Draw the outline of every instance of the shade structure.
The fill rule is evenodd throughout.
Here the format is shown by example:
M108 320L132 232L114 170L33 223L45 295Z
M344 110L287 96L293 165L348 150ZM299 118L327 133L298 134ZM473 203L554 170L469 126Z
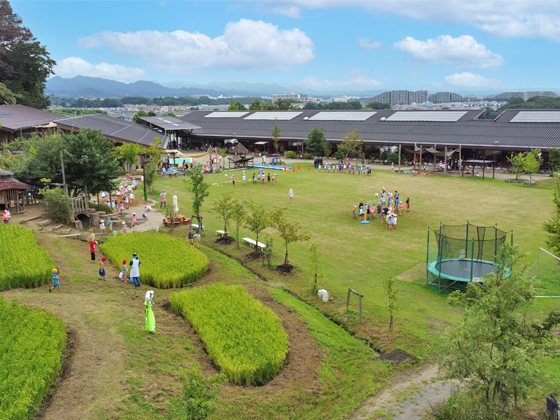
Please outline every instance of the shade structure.
M464 288L467 283L474 282L484 282L484 276L498 269L500 262L499 254L501 246L508 241L513 245L513 234L499 229L495 226L485 227L468 224L456 226L442 224L436 229L428 231L426 273L427 279L427 285L440 292L455 290ZM511 267L504 267L508 273Z

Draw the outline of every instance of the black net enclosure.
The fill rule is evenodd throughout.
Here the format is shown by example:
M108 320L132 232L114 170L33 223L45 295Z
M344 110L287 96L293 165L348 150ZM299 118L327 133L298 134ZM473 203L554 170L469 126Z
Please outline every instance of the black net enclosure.
M428 229L427 254L427 285L440 292L464 288L468 282L484 282L483 276L493 271L497 266L496 262L498 252L503 244L509 240L513 246L513 233L500 230L495 226L487 227L475 225L468 223L464 225L446 225L442 224L436 229Z

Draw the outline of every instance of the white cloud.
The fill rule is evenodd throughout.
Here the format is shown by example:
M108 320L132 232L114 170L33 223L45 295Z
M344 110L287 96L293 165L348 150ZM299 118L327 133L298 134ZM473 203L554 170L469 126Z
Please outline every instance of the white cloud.
M489 79L480 75L473 74L468 72L464 72L462 73L456 73L452 75L446 76L444 80L444 84L455 87L488 87L492 88L497 87L504 83L500 81L495 79Z
M111 64L104 62L97 64L92 64L78 57L69 57L58 61L54 69L55 74L62 77L73 77L77 75L106 78L124 82L133 82L144 78L148 75L143 69L126 67L118 64Z
M409 53L414 61L432 64L449 64L457 67L472 68L478 68L488 70L494 70L502 66L506 62L501 55L490 51L486 46L477 42L471 35L465 35L454 38L449 35L442 35L437 38L424 41L417 40L411 37L407 37L400 41L393 44L395 48Z
M267 71L274 69L288 71L295 66L303 64L314 58L314 45L311 39L300 29L281 30L275 25L261 21L242 19L237 22L229 22L226 26L223 35L213 38L201 33L192 33L180 30L172 32L144 31L123 33L108 31L97 33L78 40L78 46L86 48L97 48L106 47L124 55L137 56L152 67L162 72L180 74L192 74L196 69L209 68L249 68Z
M297 19L301 19L301 9L294 5L271 4L269 8L270 11L276 14L280 14L292 18Z
M327 79L322 80L312 76L305 77L300 83L301 86L305 88L319 89L348 88L360 89L369 88L378 88L384 84L368 76L363 72L353 69L344 75L344 80L340 81L331 81Z
M372 41L370 40L372 39L368 38L357 37L357 43L358 47L366 49L372 49L370 50L378 49L382 47L382 43L378 41Z
M366 11L385 15L392 14L426 22L456 22L469 24L500 38L543 38L560 43L560 2L548 0L450 0L443 1L423 0L386 0L382 1L370 0L285 0L282 4L291 5L311 9L357 8Z

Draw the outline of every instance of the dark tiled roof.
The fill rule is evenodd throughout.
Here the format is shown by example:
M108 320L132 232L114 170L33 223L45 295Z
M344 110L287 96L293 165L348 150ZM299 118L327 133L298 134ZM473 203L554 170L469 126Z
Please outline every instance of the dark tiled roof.
M200 127L195 125L170 116L163 116L159 117L155 116L156 117L139 117L140 119L149 123L164 130L169 130L167 131L176 130L191 130L200 129Z
M31 188L23 183L12 177L13 173L6 171L0 171L0 191L11 190L13 189L18 190L26 190Z
M113 140L137 143L144 146L148 146L154 142L154 137L159 137L163 144L163 148L167 147L168 137L141 124L131 122L101 114L88 115L60 120L55 121L62 129L70 129L74 128L81 129L101 130L105 136Z
M181 117L182 120L202 127L201 132L194 132L193 136L208 138L236 138L240 140L270 140L272 129L277 122L281 130L281 141L300 141L306 138L309 132L315 127L322 128L327 139L334 142L340 142L351 130L357 130L366 143L385 144L401 144L436 145L456 147L460 145L470 147L509 149L518 149L560 147L560 123L537 124L533 123L515 123L503 122L499 117L496 121L488 120L478 120L481 110L468 111L458 122L425 122L385 121L381 120L397 112L407 112L405 111L381 110L365 121L311 121L307 119L321 111L307 111L288 121L269 121L247 120L243 118L204 118L209 112L197 111ZM510 110L514 113L520 110Z
M50 112L29 107L21 105L0 105L0 122L3 126L0 128L12 131L24 130L35 127L33 126L45 125L57 119L62 119L61 115L54 114Z

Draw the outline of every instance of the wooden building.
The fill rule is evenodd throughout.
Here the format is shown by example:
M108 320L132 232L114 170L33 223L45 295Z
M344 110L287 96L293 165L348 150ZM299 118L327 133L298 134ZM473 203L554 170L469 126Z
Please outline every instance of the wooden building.
M13 177L13 173L8 171L0 171L0 210L9 209L18 212L23 211L27 200L27 191L30 187L14 178Z

